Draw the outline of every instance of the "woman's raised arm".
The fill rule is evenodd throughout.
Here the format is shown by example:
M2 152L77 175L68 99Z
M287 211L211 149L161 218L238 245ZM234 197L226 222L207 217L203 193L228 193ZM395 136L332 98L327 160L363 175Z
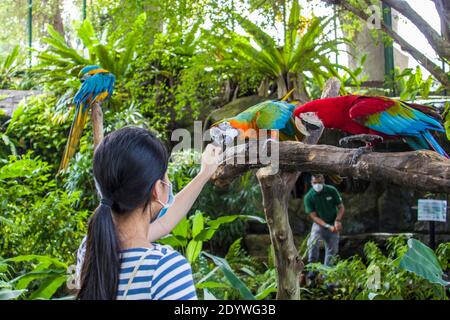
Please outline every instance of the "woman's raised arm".
M218 167L221 153L221 148L210 144L206 146L201 158L201 167L200 171L181 191L177 193L172 204L165 215L155 221L150 225L149 236L149 241L153 242L170 233L180 221L189 211L203 188Z

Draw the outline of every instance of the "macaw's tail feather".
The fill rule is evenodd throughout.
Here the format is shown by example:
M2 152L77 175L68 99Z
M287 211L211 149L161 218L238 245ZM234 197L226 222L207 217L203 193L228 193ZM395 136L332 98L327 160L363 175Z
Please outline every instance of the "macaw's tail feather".
M421 136L408 136L404 138L404 140L412 149L417 150L427 150L430 148L427 141Z
M342 177L336 174L332 175L330 175L328 176L331 181L336 185L338 185L342 183L343 179Z
M422 135L426 141L427 141L431 148L435 150L438 153L447 158L450 158L448 154L445 151L439 144L433 136L428 130L426 130L422 132Z
M74 120L73 120L71 128L69 133L69 137L66 145L63 157L60 164L59 171L66 169L71 158L75 153L83 131L87 118L88 112L88 108L85 109L81 106L77 108Z

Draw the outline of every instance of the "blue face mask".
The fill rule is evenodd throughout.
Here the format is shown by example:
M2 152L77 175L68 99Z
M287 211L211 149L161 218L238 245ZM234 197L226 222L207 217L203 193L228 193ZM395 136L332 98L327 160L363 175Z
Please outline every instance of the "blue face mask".
M174 198L172 184L164 181L160 181L164 184L169 187L169 193L167 203L165 204L161 201L159 199L155 200L163 206L158 215L153 221L154 221L160 218L165 215L170 206L173 204Z

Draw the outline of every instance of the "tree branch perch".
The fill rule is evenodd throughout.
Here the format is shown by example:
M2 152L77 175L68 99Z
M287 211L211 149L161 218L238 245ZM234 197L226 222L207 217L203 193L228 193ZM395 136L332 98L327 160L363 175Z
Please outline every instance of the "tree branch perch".
M350 161L356 149L348 149L325 145L309 145L299 142L279 142L279 159L275 166L279 166L280 170L294 172L321 172L329 174L336 174L374 181L383 181L424 191L450 193L450 161L434 152L425 150L419 151L383 153L374 152L362 155L356 165L351 165ZM213 178L216 184L220 185L228 183L236 177L249 170L267 166L261 163L251 164L225 164L220 166ZM235 163L244 163L243 158L245 154L241 152L236 154ZM257 152L257 144L251 144L248 148L248 152Z

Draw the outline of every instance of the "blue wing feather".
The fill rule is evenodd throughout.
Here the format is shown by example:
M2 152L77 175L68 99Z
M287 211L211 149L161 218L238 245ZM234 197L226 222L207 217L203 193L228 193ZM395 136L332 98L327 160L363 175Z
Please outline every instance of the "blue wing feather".
M95 100L96 97L104 92L108 92L108 98L112 95L115 81L115 77L110 73L98 73L86 79L82 84L79 90L75 95L73 100L77 107L81 105L85 108L90 107L90 103Z

